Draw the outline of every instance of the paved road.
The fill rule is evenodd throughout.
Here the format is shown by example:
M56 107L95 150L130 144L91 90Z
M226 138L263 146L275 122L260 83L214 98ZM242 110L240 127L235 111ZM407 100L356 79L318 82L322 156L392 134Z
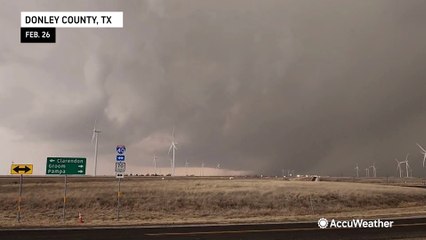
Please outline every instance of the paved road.
M0 230L0 239L20 240L25 239L38 240L36 239L53 240L129 240L181 240L185 239L193 240L197 239L210 240L229 239L236 240L240 239L249 240L310 239L356 239L360 240L367 239L426 239L426 218L411 218L409 219L394 219L395 222L393 227L389 229L319 229L316 222L272 224L230 225L170 226L142 227L135 226L117 227L75 228L27 229L4 229Z

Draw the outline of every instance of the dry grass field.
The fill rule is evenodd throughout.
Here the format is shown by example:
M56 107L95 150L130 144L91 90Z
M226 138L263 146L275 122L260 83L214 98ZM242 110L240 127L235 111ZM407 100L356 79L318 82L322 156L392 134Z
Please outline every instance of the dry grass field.
M79 211L83 214L85 221L84 225L147 224L221 223L286 221L303 220L316 220L320 217L350 218L355 217L374 217L412 215L426 215L426 189L365 183L285 181L278 179L236 179L232 180L222 179L188 179L184 180L168 179L125 179L121 186L121 218L118 223L115 218L116 214L117 182L112 178L100 181L91 179L84 181L69 178L68 191L66 225L79 225L77 220ZM16 223L16 207L18 188L16 182L0 181L0 227L29 226L62 226L63 184L57 179L53 181L25 181L23 186L22 217L21 223Z

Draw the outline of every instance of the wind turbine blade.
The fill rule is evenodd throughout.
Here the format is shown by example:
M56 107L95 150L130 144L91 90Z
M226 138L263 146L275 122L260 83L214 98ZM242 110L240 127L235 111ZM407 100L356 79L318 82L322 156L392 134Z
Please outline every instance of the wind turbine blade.
M416 143L419 148L425 153L426 153L426 151L420 144Z
M173 143L172 145L170 145L168 152L169 155L173 147Z
M407 153L406 157L406 161L408 161L408 159L409 153Z
M96 133L94 129L92 136L91 143L93 143L94 142Z
M426 152L424 155L423 163L423 167L425 167L426 156Z

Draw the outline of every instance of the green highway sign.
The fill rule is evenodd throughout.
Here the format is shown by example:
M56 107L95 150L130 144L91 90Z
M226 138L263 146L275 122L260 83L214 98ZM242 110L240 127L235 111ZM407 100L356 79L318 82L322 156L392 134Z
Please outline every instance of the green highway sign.
M48 157L47 159L46 172L47 175L85 175L86 169L86 158L63 157Z

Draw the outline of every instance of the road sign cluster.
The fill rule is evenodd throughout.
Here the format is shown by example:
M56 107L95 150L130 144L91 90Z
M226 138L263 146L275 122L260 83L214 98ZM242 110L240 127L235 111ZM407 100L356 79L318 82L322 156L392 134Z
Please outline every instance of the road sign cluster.
M116 148L117 156L116 154L116 159L115 168L116 178L124 178L124 174L126 169L125 157L126 147L123 145L118 145Z
M74 157L47 157L46 168L46 175L63 175L65 180L64 183L63 216L63 221L65 221L65 211L67 195L67 175L86 175L86 158ZM126 169L125 157L126 147L123 145L119 145L115 148L117 153L116 158L115 168L116 178L118 179L117 208L117 219L119 219L120 193L120 182L121 178L124 178L124 174ZM17 204L17 219L20 223L21 215L21 201L22 189L23 175L33 173L33 164L12 164L10 170L10 174L20 175L20 179L19 196Z

